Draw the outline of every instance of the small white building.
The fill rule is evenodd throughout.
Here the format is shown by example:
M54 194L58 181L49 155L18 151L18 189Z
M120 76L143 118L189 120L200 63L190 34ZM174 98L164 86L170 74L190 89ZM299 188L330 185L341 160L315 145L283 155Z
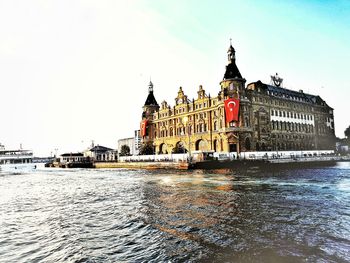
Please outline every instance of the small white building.
M65 153L61 155L60 156L60 163L65 164L65 163L78 162L82 162L86 160L83 153Z
M112 162L117 160L117 151L113 149L106 147L98 145L96 146L94 146L85 151L84 154L85 157L89 157L96 161L105 162Z

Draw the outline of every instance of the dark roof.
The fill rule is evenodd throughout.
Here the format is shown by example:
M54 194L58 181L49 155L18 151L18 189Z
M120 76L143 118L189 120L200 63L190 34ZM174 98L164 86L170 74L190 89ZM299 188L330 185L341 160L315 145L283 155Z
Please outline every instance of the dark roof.
M104 152L108 151L113 150L113 149L106 147L98 145L96 146L95 146L89 149L91 152Z
M313 95L305 93L302 91L297 91L284 88L271 85L263 83L260 80L254 83L257 85L257 86L267 90L268 91L270 96L283 97L287 99L294 99L298 98L307 103L310 103L329 107L325 101L319 96L317 95Z
M154 96L152 91L150 91L147 97L145 104L145 106L158 106L158 104Z
M229 52L235 52L235 50L232 45L231 43L229 48L228 51Z
M237 66L234 61L232 62L226 66L226 70L224 75L224 79L243 78L242 77Z
M73 156L79 156L83 157L85 155L82 153L65 153L61 155L62 157Z

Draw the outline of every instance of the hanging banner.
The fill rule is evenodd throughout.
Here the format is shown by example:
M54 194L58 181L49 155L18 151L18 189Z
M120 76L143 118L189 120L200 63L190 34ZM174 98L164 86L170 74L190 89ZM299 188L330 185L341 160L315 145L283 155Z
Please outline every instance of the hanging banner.
M229 98L224 101L225 109L226 122L238 121L239 119L239 99Z
M146 136L146 129L148 124L148 120L146 119L147 120L142 120L141 124L140 131L142 137Z

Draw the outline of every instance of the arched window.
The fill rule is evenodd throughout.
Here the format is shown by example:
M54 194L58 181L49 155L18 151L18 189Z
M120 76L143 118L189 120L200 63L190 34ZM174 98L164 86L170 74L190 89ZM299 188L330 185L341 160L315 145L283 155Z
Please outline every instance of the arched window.
M214 153L215 152L217 151L218 142L216 138L213 142Z
M245 140L245 147L248 152L251 148L250 140L248 136Z
M205 151L209 150L208 144L207 141L201 139L201 140L196 141L195 145L195 149L198 150Z
M244 126L247 127L249 126L249 119L250 118L246 117L244 119Z

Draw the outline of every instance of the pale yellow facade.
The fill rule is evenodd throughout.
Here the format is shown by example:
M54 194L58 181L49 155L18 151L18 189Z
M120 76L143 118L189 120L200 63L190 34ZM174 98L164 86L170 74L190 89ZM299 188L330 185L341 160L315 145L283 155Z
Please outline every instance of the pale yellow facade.
M235 62L235 49L230 45L228 52L228 62L223 79L220 83L220 89L217 97L210 97L200 85L196 97L190 101L180 86L173 107L164 100L159 106L153 95L153 83L149 84L149 94L143 108L142 121L147 120L148 124L146 134L142 139L143 144L149 144L153 147L156 154L179 152L179 148L187 152L200 151L231 152L286 150L325 149L332 149L334 142L334 121L333 110L318 96L307 94L302 91L294 91L281 87L282 79L275 77L274 80L280 80L273 85L265 84L259 81L250 84L245 88L245 80L240 73ZM226 122L224 105L224 101L231 98L239 99L239 112L238 121Z
M198 97L194 101L189 101L181 87L175 100L175 107L170 107L164 100L161 104L159 111L154 113L152 122L155 129L153 136L153 142L155 147L156 153L172 153L177 144L182 144L187 151L195 151L199 150L204 151L229 152L232 144L239 145L237 132L242 130L240 122L225 123L224 98L220 96L212 98L206 94L201 85L197 93ZM225 80L222 84L225 89L228 84Z

